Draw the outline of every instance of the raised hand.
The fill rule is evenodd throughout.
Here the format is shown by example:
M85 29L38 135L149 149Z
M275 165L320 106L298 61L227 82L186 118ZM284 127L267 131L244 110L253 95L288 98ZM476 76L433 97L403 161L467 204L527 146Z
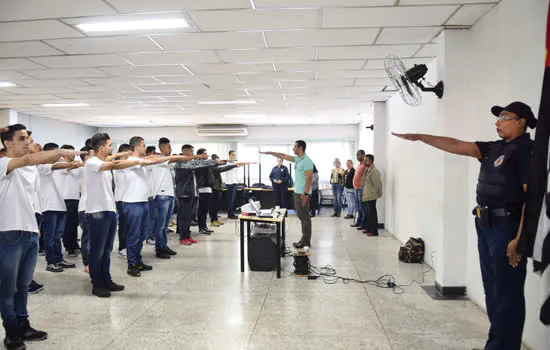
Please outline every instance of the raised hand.
M0 127L0 133L7 132L9 129L6 127Z
M56 151L59 152L60 156L61 157L74 156L78 156L82 154L88 154L88 152L83 151L79 151L63 149L61 150Z
M412 141L419 141L420 139L420 134L405 134L393 133L392 131L392 135L405 140Z

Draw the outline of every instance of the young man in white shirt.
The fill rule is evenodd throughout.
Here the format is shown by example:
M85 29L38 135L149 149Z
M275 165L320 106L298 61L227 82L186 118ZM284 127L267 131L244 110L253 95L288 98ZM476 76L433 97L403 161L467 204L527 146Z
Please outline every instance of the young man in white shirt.
M74 164L75 168L60 172L61 176L64 177L62 191L63 196L67 210L67 216L64 234L63 235L63 243L68 255L72 257L76 256L81 249L78 243L78 232L79 218L78 211L80 196L79 182L83 164L79 160L75 161L75 157L67 157L66 162ZM60 149L74 150L73 145L62 145Z
M115 186L114 194L118 216L118 231L119 245L118 249L120 258L126 258L127 256L126 244L127 240L127 233L125 219L122 209L122 194L124 191L124 172L120 170L114 170L113 174ZM118 154L122 154L126 152L130 152L130 146L127 144L121 144L118 149ZM130 154L119 156L119 160L126 160L129 158Z
M234 205L236 197L238 186L238 180L239 178L238 169L231 169L225 173L225 179L224 183L227 190L228 212L228 219L238 219L234 212ZM229 154L229 160L228 164L232 164L236 162L236 152L230 149Z
M0 159L0 226L0 311L6 334L4 344L7 349L25 349L24 341L35 341L47 339L47 333L33 329L29 324L27 307L28 287L31 282L38 255L38 228L33 208L33 196L36 174L36 169L35 165L56 162L61 156L72 154L65 151L40 152L28 155L30 146L25 125L15 124L6 129L0 128L2 145L7 149L6 157Z
M87 196L87 189L85 181L84 173L84 169L82 167L79 172L79 184L80 198L78 208L78 221L82 232L81 239L81 254L85 272L89 274L89 251L90 247L89 240L89 229L85 211ZM88 159L93 156L93 149L88 147L84 147L79 150L86 153L81 154L80 157L84 166Z
M47 266L46 270L52 272L63 272L65 268L74 268L77 266L64 260L61 240L65 230L66 220L66 207L61 190L54 179L54 172L72 168L74 164L57 162L56 164L42 164L38 166L40 186L39 193L40 207L42 211L42 226L44 237ZM43 146L44 151L58 150L59 146L53 143L49 143Z

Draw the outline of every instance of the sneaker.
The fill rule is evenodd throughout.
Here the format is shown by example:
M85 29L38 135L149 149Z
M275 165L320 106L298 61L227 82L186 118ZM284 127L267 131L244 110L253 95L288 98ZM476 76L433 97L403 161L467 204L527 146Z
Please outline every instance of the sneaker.
M214 227L219 227L222 225L217 221L213 221L215 222L211 222L211 226Z
M349 226L354 227L356 228L361 226L361 224L353 224Z
M172 256L177 255L177 252L176 252L170 248L168 247L165 248L166 253L167 253Z
M180 244L189 246L190 245L192 244L189 239L185 238L187 239L182 239L178 242L180 242Z
M111 296L111 292L106 288L95 288L95 286L92 290L92 294L98 297L103 298L108 298Z
M47 271L54 272L62 272L64 271L63 267L62 267L57 264L48 264L46 268Z
M190 236L188 239L189 242L194 244L198 243L198 241L194 239Z
M26 348L25 343L24 345L23 340L19 335L13 334L6 334L6 336L4 340L4 344L7 350L25 350Z
M131 265L128 267L127 274L133 277L141 277L141 273L139 267L136 265Z
M175 231L173 229L169 228L168 227L167 232L168 234L175 233Z
M336 217L339 215L336 213L334 213L330 216L332 217Z
M204 228L199 231L200 233L209 235L213 233L214 231L211 230L207 228Z
M107 283L107 289L112 292L117 292L122 291L125 289L124 285L120 285L111 281Z
M234 215L230 215L232 216L228 216L228 219L234 220L239 218L238 217Z
M68 250L67 253L68 256L71 257L77 257L78 255L76 251L74 250Z
M138 267L140 271L149 271L153 270L153 267L149 265L145 264L142 262Z
M56 264L60 267L65 268L75 268L76 266L77 265L68 262L64 260Z
M163 250L158 250L160 251L156 251L156 257L162 259L170 259L171 257L168 253Z
M298 249L306 247L305 246L305 244L301 242L297 242L293 243L293 246Z
M121 250L120 250L118 254L119 258L126 259L127 257L127 250L125 249Z
M219 225L223 225L226 223L224 222L219 219L217 221Z
M371 233L367 233L367 236L371 237L375 237L379 235L377 234Z
M45 285L42 285L33 280L32 280L29 286L28 291L29 294L35 294L43 290L44 286Z
M198 226L198 222L196 220L192 220L190 225L193 226Z
M155 240L150 238L149 237L146 241L147 245L155 245Z
M38 255L41 256L45 256L45 251L46 250L43 249L39 250L39 251Z
M347 215L343 218L346 219L352 219L355 217L352 215Z
M40 331L37 330L31 327L29 322L27 318L23 321L22 328L22 339L25 341L41 341L47 339L48 335L46 332Z

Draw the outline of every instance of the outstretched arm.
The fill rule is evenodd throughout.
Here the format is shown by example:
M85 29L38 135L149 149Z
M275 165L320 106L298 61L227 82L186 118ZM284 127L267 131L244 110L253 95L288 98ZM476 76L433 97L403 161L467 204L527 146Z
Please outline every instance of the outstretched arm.
M11 159L9 163L7 169L7 174L18 168L21 168L27 166L43 164L48 164L56 161L65 156L74 156L82 154L87 152L74 151L70 150L55 150L51 151L38 152L31 154L25 155L24 157Z
M110 155L105 158L105 161L112 161L119 158L123 156L128 156L132 155L133 152L132 151L128 151L126 152L120 152L113 155Z
M395 136L410 141L420 141L431 146L449 153L472 157L478 159L482 158L481 152L475 143L458 140L453 138L430 135L422 134L405 134L391 133Z
M284 159L288 161L294 162L294 157L292 156L281 153L275 152L259 152L260 154L264 154L274 156L274 157Z
M169 157L170 159L170 163L176 163L187 162L194 159L198 159L202 156L198 155L191 156L175 155L174 155Z

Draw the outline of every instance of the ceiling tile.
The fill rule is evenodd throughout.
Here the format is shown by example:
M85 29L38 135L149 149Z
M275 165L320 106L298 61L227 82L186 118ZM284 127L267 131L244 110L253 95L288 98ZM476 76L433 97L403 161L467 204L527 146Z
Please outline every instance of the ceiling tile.
M0 70L8 70L31 69L39 69L44 68L44 67L33 62L29 60L20 58L16 58L14 59L0 59Z
M345 71L321 71L317 72L317 79L360 79L381 78L385 78L387 75L385 70L347 70Z
M58 55L63 53L41 42L37 41L30 41L28 42L6 43L0 43L0 58L19 57L47 56L52 55Z
M233 50L219 51L219 54L224 61L233 63L244 62L268 62L301 61L311 61L315 60L315 48L290 48L286 49L274 49L252 50Z
M433 58L412 58L408 59L406 58L401 60L403 61L403 62L406 67L411 67L415 65L416 64L429 64L432 60L433 62ZM370 70L381 70L385 68L384 65L384 61L383 59L379 59L377 60L368 60L367 64L365 68L365 69Z
M121 56L133 64L138 65L149 65L152 63L159 65L194 64L215 63L221 63L221 61L215 53L214 51L182 51L180 52L169 52L147 53L143 53L121 54Z
M59 98L53 95L10 95L8 96L3 97L5 96L0 97L0 98L9 100L13 100L30 101L28 102L37 101L46 101L50 100L59 99Z
M360 86L377 86L390 85L391 83L389 79L385 78L380 78L382 79L356 79L355 81L355 85Z
M56 87L50 86L52 87L33 88L17 87L5 89L7 91L18 94L32 95L49 94L66 93L70 93L74 92L72 89L64 87Z
M318 80L296 81L285 81L281 82L281 86L284 88L310 87L337 87L354 86L354 79L339 79L337 80Z
M502 0L400 0L399 4L403 6L412 5L434 5L455 4L461 4L484 3L497 3Z
M438 44L427 44L414 56L419 57L436 57L438 54Z
M92 67L119 66L128 66L129 64L118 56L114 54L104 54L102 55L86 55L64 56L59 56L41 57L31 58L33 61L51 68L69 68Z
M146 97L175 97L179 96L183 97L183 95L182 95L176 91L171 91L149 92L145 92L125 91L121 91L120 93L119 91L120 96L129 97L139 98Z
M322 22L323 28L386 27L429 26L441 26L453 13L459 7L455 6L412 6L410 7L389 7L367 8L330 8L324 9Z
M39 40L57 38L82 37L82 34L69 26L59 21L53 20L46 20L42 21L16 22L4 23L0 23L0 42L11 42L20 41Z
M42 79L71 78L86 78L103 77L107 77L108 75L96 68L86 68L76 69L55 69L33 70L27 70L21 71L25 74L35 78Z
M101 69L110 75L124 77L143 76L147 76L178 75L190 75L189 71L188 71L181 65L160 65L156 66L141 66L119 67L105 67Z
M123 90L121 89L132 91L141 91L140 89L130 86L127 85L123 86L119 86L113 85L109 86L105 85L97 86L88 85L86 86L75 86L71 88L77 92L87 93L91 93L111 91ZM97 78L100 79L102 78Z
M23 79L29 79L29 76L24 75L18 72L10 71L0 71L0 81L9 81Z
M71 93L63 94L65 93L55 94L58 96L62 98L71 99L98 99L113 98L117 97L117 95L111 92L100 92L98 93Z
M281 62L275 64L277 71L321 71L344 70L352 70L361 69L365 64L367 60L343 60L339 61L321 61L313 62L315 61L301 62Z
M137 52L141 52L162 51L154 42L144 35L133 35L131 36L123 36L103 37L68 39L47 40L46 43L68 54L91 54L114 53Z
M322 60L355 59L385 58L389 53L394 54L400 57L411 57L419 49L420 45L383 45L381 46L367 46L345 47L320 47L318 53L318 59Z
M396 0L255 0L256 8L296 8L313 7L317 8L322 7L357 7L380 6L393 6L396 2Z
M300 29L314 29L318 27L318 10L314 9L278 9L274 10L243 10L221 11L188 11L195 24L203 31L208 31L271 30Z
M233 9L250 8L250 0L184 0L157 0L153 1L149 0L107 0L107 2L113 5L118 10L123 13L152 12L176 11L191 10Z
M168 84L195 84L200 83L201 80L196 76L186 75L172 75L168 76L158 76L156 79L158 80L156 84L160 82Z
M269 47L284 47L307 46L336 46L359 45L369 45L373 44L379 32L378 28L371 28L367 29L328 29L279 31L267 32L265 33Z
M113 9L104 2L100 0L50 0L46 1L42 0L2 0L2 11L0 11L0 21L10 21L31 20L51 18L74 17L81 16L104 15L112 14L116 13Z
M274 72L273 65L270 63L253 63L251 64L218 64L188 65L186 66L189 70L195 74L229 74L233 73L254 72Z
M491 10L495 6L492 4L480 4L476 5L465 5L460 8L449 20L445 25L460 25L469 26L473 25L482 17Z
M138 84L157 84L159 80L157 80L152 77L148 77L136 77L114 78L98 78L82 79L86 82L93 85L117 86L129 85Z
M381 33L376 42L376 44L405 44L426 43L431 41L443 28L441 27L411 27L407 28L384 28Z
M311 80L315 78L314 72L278 72L276 73L269 73L247 74L236 74L236 76L240 81L247 82L254 82L277 81L302 80Z
M68 87L85 86L89 86L86 82L76 79L46 79L42 80L30 79L26 79L24 80L18 80L13 82L18 86L25 87L48 87L52 86L54 87L61 86Z
M221 33L200 33L178 34L154 35L150 36L167 51L195 50L224 49L264 48L265 46L261 33L257 32L225 32Z
M154 84L149 85L140 85L138 86L140 90L153 92L162 91L190 91L193 87L193 85L189 84Z

